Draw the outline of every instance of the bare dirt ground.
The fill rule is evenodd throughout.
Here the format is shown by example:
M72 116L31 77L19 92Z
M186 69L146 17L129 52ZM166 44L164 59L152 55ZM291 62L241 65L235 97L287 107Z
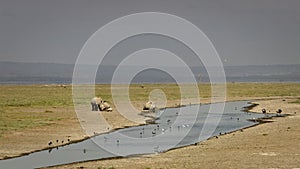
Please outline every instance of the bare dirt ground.
M258 101L259 105L251 110L260 113L262 108L267 109L267 112L273 113L280 107L284 113L292 115L285 118L275 118L273 123L267 123L225 135L202 142L196 146L190 146L166 152L161 154L109 160L101 160L90 162L79 163L55 167L52 168L99 168L97 167L106 168L112 167L119 168L215 168L300 168L300 104L292 104L296 99L286 97L282 98L277 97L270 100L263 100L271 98L253 97L233 97L226 100L243 100L264 99ZM0 154L1 158L20 155L20 154L49 147L48 145L49 141L53 142L53 146L65 144L69 138L71 141L83 139L87 136L81 127L76 117L73 107L55 108L48 113L53 113L62 120L55 120L51 123L38 127L25 129L19 132L17 131L2 135L0 142L1 147ZM115 110L112 112L100 112L112 127L111 129L141 124L145 121L135 122L129 121ZM178 101L167 102L167 106L173 106L178 104ZM143 103L137 101L133 106L140 108ZM209 103L210 99L202 99L200 103ZM21 111L30 111L24 109ZM58 144L55 140L59 140Z
M44 124L38 127L22 129L23 130L12 131L2 135L0 142L1 147L0 150L0 158L4 158L8 157L17 156L23 153L27 153L33 151L43 149L48 147L48 144L51 140L54 144L55 142L54 146L63 144L67 143L67 140L70 139L70 141L75 140L82 139L85 137L84 133L80 127L78 120L72 110L73 107L66 108L55 108L48 110L50 114L55 116L61 120L54 119L47 122L43 122ZM27 112L31 112L30 108L23 108L20 110L15 110L18 111ZM44 109L38 110L35 107L33 111L44 111ZM60 141L57 144L56 140Z

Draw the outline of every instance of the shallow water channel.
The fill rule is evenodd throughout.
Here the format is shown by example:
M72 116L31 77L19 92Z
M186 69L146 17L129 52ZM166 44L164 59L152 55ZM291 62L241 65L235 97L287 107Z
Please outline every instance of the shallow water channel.
M99 135L80 142L54 148L33 153L23 156L4 160L0 160L0 168L6 168L10 169L17 168L27 169L45 167L84 161L124 156L162 152L175 148L181 147L199 142L211 137L230 132L257 124L256 122L249 121L249 119L255 119L263 117L263 114L253 113L248 113L244 111L244 107L251 105L246 101L237 101L235 102L226 102L223 113L217 112L211 112L211 106L222 106L224 103L220 103L200 105L191 105L183 107L162 109L157 112L157 117L156 124L150 124L142 126L131 127L117 130L109 133Z

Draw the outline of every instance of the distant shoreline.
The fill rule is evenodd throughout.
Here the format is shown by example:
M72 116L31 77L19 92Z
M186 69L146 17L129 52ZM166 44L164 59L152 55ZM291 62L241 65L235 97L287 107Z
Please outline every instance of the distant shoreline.
M0 85L4 86L7 85L20 86L24 85L28 86L41 85L45 86L47 85L51 86L62 85L72 85L72 83L19 83L1 82L0 80ZM276 81L271 81L249 82L231 82L227 81L226 84L237 83L244 84L242 83L257 84L261 83L272 84L286 84L284 83L291 84L295 84L300 83L300 81L284 81L280 82ZM142 83L129 83L132 85L143 85L141 84L149 85L170 84L178 84L174 82L168 82L150 83L144 83L140 82ZM85 85L111 85L111 83L96 83L94 84L82 84ZM210 84L210 82L201 82L197 84ZM118 85L127 85L124 83L118 83L120 84L115 84ZM187 84L189 84L188 82Z
M37 63L27 63L5 62L0 62L0 84L68 84L72 83L74 64ZM293 65L248 65L242 66L224 66L225 73L227 82L272 82L276 83L285 82L293 82L300 83L300 64ZM147 83L151 84L171 83L176 83L176 81L166 72L154 69L149 69L145 66L145 70L140 72L132 79L132 83ZM97 72L95 80L97 84L110 84L115 70L117 66L115 65L102 65L98 67L95 65L84 65L87 73L97 70ZM202 64L198 66L193 66L189 67L197 81L204 82L210 82L209 76L206 69ZM186 75L182 73L181 68L183 67L173 67L169 70L176 74L176 80L182 80L186 79ZM126 82L126 72L124 72L124 79L118 79L119 82ZM129 66L125 68L134 71L136 66Z

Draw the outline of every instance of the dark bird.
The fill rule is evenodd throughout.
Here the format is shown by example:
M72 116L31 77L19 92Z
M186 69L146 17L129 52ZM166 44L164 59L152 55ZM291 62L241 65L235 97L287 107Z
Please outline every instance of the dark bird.
M263 114L266 114L266 109L263 108L262 111Z
M64 140L62 140L61 143L64 143Z
M48 144L50 146L53 144L51 140Z
M57 144L59 141L60 140L56 140Z
M156 130L155 128L152 132L153 136L154 135L156 134Z
M276 112L279 114L283 113L282 112L281 108L280 110L279 108Z
M68 142L70 142L70 139L68 139Z

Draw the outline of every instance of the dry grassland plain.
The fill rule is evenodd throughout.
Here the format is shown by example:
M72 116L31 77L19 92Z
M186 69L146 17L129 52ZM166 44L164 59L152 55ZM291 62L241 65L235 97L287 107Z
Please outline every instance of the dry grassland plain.
M238 131L221 137L218 139L210 139L201 143L197 146L191 146L170 151L162 154L120 159L94 161L55 167L56 168L76 168L80 167L91 168L197 168L240 168L295 168L300 167L300 125L299 121L300 109L300 84L296 83L227 83L227 101L238 100L257 100L259 106L255 107L252 111L260 111L264 107L273 114L279 107L283 109L283 113L291 114L290 117L273 119L273 123L262 124L252 128L246 129L242 132ZM73 141L82 139L86 137L80 126L74 110L72 99L72 89L70 85L63 86L59 85L0 85L0 159L14 156L48 147L48 141L57 139L62 140L70 139ZM177 84L130 84L129 95L132 103L137 109L142 110L142 106L148 99L149 93L155 89L161 89L166 95L168 107L177 106L180 104L180 92ZM139 125L121 116L115 109L113 112L101 112L112 128L118 128L126 126ZM114 108L113 101L111 95L111 85L96 85L96 95L111 103ZM201 103L209 103L211 95L211 88L210 84L199 84Z

